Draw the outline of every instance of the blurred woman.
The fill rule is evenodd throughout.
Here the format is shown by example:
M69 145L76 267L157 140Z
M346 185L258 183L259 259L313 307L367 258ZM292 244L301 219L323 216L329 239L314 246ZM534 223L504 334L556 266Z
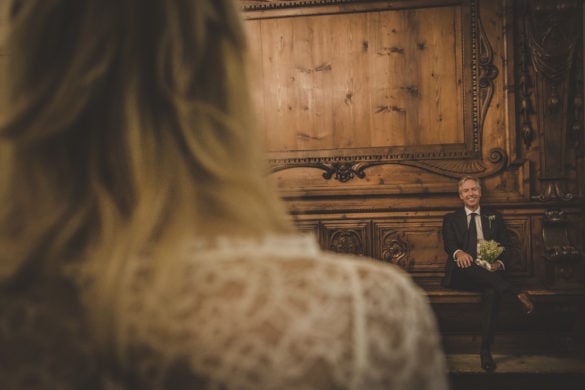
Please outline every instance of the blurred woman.
M440 389L446 387L445 367L434 318L425 297L404 273L374 260L324 253L311 238L297 235L275 189L266 182L262 144L255 132L246 74L246 42L237 2L226 0L5 0L8 15L6 44L7 62L0 117L0 248L0 376L4 389L92 388L167 389L197 388L280 389Z

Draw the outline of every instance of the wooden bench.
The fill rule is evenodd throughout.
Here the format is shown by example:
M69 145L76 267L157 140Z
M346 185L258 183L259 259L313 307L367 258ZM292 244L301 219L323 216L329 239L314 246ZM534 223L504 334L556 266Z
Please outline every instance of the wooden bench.
M496 340L503 340L501 345L510 351L545 350L549 352L566 353L572 351L585 354L585 290L559 291L543 289L525 289L532 297L536 307L535 312L532 316L527 316L522 312L520 304L514 299L502 301L496 329ZM424 287L436 316L439 328L444 339L445 349L449 351L460 351L467 342L472 350L479 346L482 309L482 293L449 289L440 286Z

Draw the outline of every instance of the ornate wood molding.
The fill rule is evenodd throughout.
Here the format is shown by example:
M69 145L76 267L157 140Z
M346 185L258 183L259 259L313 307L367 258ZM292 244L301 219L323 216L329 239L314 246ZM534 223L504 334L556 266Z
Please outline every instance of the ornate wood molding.
M570 242L568 232L569 228L567 219L564 211L557 209L550 209L545 212L543 219L543 227L542 235L544 243L544 253L545 265L547 269L546 282L549 287L562 285L577 280L578 266L579 262L583 261L584 254Z
M540 178L539 180L541 184L541 190L539 194L532 196L532 199L543 202L556 201L558 200L563 201L569 201L575 199L575 194L570 192L566 192L563 188L563 184L564 180L556 178Z
M289 8L297 7L318 6L336 4L352 3L359 2L358 0L240 0L242 4L242 9L246 11Z
M558 209L551 209L546 211L543 220L543 237L545 248L545 252L544 256L546 260L554 262L565 261L572 261L581 259L582 254L570 241L568 237L568 222L564 212Z
M577 194L571 191L569 166L575 164L572 160L572 155L581 153L583 146L582 35L582 0L522 0L517 2L517 10L520 22L519 46L520 70L520 91L519 95L521 111L519 134L526 147L530 147L537 133L540 138L540 175L536 179L538 183L537 193L531 199L544 202L573 200ZM532 116L536 119L538 131L533 131Z
M497 77L499 72L498 68L493 64L493 50L484 29L479 16L479 10L476 6L472 8L472 18L477 24L472 30L472 54L474 58L472 62L474 67L474 77L478 76L478 87L473 96L478 102L474 103L473 107L479 111L479 112L473 116L478 118L477 124L478 132L474 131L474 135L481 136L484 122L494 91L494 81Z
M458 178L464 175L471 175L479 177L485 177L494 175L503 170L507 165L508 159L505 151L499 148L495 148L490 151L486 160L489 164L482 160L474 159L462 160L464 159L435 159L423 160L377 159L373 161L357 161L349 159L342 161L332 158L330 163L315 162L310 159L306 161L295 161L295 164L288 165L286 161L280 161L280 165L272 165L272 173L289 168L304 167L319 169L324 170L323 178L328 180L332 178L343 183L347 182L357 177L363 179L366 175L365 170L374 166L393 164L415 167L447 177Z
M530 70L530 51L528 47L528 40L527 36L526 25L522 24L520 31L519 63L519 70L518 81L519 89L518 94L520 101L521 124L519 130L519 135L527 149L530 148L534 139L534 128L531 120L531 116L534 112L532 101L532 82ZM523 15L527 10L522 10Z

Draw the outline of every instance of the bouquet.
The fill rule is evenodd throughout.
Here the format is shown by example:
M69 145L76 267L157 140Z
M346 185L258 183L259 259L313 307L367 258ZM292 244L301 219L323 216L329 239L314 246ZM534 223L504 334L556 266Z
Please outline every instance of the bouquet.
M499 257L504 250L504 248L497 242L493 240L479 240L477 250L478 257L475 262L479 265L489 270L491 270L493 264Z

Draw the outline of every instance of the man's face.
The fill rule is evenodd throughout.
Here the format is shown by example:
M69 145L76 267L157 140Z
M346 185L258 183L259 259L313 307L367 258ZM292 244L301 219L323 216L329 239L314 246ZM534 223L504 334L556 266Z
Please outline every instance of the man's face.
M459 190L459 196L462 201L467 208L471 210L476 210L479 206L481 195L481 189L477 182L473 180L466 180L462 185Z

